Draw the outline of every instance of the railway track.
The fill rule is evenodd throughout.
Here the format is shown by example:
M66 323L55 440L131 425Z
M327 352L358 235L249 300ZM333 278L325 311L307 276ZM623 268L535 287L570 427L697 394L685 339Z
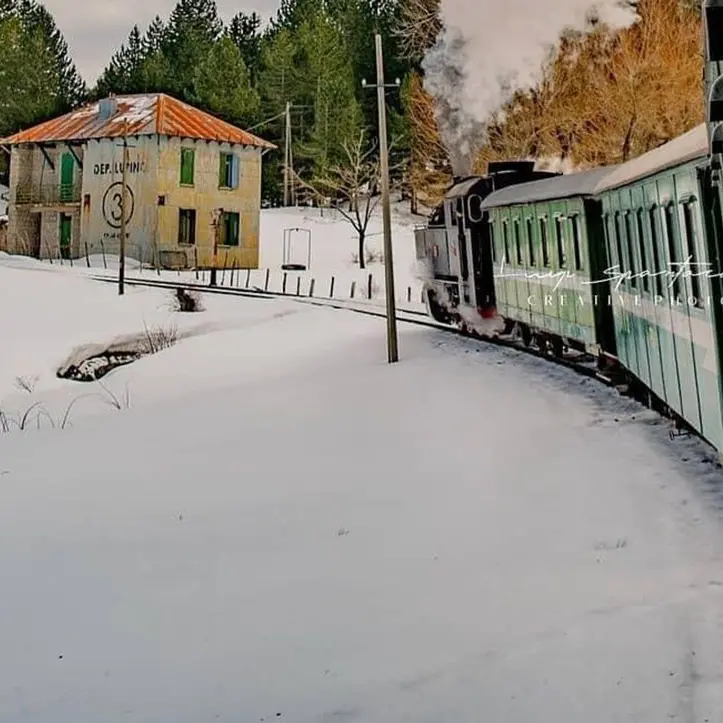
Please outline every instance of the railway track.
M580 375L595 379L608 386L614 386L616 382L599 371L596 358L586 354L569 352L561 357L535 347L526 345L519 340L512 337L487 337L430 319L426 312L397 308L396 320L402 323L426 327L462 337L475 339L484 344L516 350L570 369ZM168 281L159 279L126 278L125 283L129 286L137 286L172 290L180 288L209 294L271 300L279 298L314 306L337 309L369 316L386 318L386 308L364 301L344 300L304 296L267 291L256 287L240 288L218 286L212 287L201 283ZM117 278L101 275L90 275L91 279L107 283L117 283Z

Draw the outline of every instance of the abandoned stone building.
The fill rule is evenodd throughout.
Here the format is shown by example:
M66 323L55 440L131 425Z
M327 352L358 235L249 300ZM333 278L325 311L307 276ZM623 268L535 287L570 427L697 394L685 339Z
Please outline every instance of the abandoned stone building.
M10 169L7 240L8 251L41 258L80 257L90 254L117 254L124 215L127 256L162 266L209 267L215 263L242 268L258 268L262 155L274 145L167 95L151 94L108 98L0 140L10 152Z

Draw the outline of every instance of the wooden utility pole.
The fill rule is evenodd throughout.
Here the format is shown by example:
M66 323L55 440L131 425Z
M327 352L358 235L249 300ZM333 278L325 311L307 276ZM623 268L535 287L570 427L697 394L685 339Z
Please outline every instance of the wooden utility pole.
M364 87L376 87L378 103L379 131L380 165L383 224L387 325L387 346L389 363L395 363L399 360L396 316L396 308L393 263L391 228L391 210L389 168L387 137L385 89L389 87L399 88L400 84L398 79L394 85L384 85L384 74L382 44L382 38L380 34L375 34L377 82L375 86L368 86L365 81L361 82Z
M290 199L291 165L291 103L287 101L285 115L285 151L284 174L284 206L288 207Z
M223 209L218 208L216 212L216 216L213 223L214 229L213 255L211 272L209 285L213 287L217 286L217 265L218 247L220 243L221 225L223 217Z
M120 242L119 254L120 252L119 266L118 289L119 296L124 294L125 266L126 230L126 214L127 208L126 204L127 194L127 176L128 154L127 136L128 128L127 120L125 120L123 130L122 170L121 209Z

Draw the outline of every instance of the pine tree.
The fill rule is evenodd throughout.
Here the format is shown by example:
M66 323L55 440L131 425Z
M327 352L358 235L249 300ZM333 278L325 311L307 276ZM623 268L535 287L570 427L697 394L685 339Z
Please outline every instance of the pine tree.
M178 0L177 4L172 12L164 34L162 52L172 72L166 78L169 89L175 94L188 100L192 100L194 79L196 72L220 35L223 29L223 25L219 18L215 0Z
M248 125L255 117L258 111L259 101L257 93L251 86L248 72L240 51L232 39L226 36L216 42L198 69L194 82L194 99L201 108L218 115L227 121L239 125Z
M17 2L4 2L0 10L0 127L5 134L47 119L71 109L83 100L86 94L86 88L69 56L67 46L52 17L44 8L29 0L24 0Z
M280 6L271 22L270 29L271 34L284 30L297 30L306 19L325 9L326 5L326 0L281 0Z
M255 12L248 15L240 11L233 17L228 26L227 33L238 48L251 77L251 82L255 84L257 79L260 62L261 46L261 17Z
M143 60L139 72L142 92L171 92L173 83L169 80L173 74L171 63L164 50L168 32L166 26L159 16L156 16L149 26L142 40Z
M75 107L87 98L87 88L70 56L68 47L61 32L57 27L51 14L41 5L33 3L33 7L24 20L28 27L39 31L46 44L52 60L53 69L57 78L56 112L64 112Z
M333 19L325 13L320 12L305 21L299 29L299 43L304 59L304 72L310 99L314 109L314 119L309 142L301 154L313 160L317 171L337 162L344 153L343 144L350 138L356 137L361 129L362 116L356 97L356 84L352 64L343 34Z
M128 94L141 91L143 84L141 76L142 66L145 60L145 51L141 34L137 24L131 31L127 40L113 56L108 66L103 72L98 81L94 93L95 97L105 97L111 93L120 94Z

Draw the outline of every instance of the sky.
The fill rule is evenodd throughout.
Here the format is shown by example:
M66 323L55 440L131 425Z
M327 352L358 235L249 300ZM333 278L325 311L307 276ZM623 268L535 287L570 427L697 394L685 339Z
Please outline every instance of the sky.
M54 16L56 23L64 35L79 72L89 84L94 83L114 52L127 37L133 25L138 24L143 31L156 15L167 18L177 0L88 0L80 9L78 0L43 0L43 4ZM256 10L265 20L278 8L279 0L216 0L222 18L227 19L240 11L250 12Z

